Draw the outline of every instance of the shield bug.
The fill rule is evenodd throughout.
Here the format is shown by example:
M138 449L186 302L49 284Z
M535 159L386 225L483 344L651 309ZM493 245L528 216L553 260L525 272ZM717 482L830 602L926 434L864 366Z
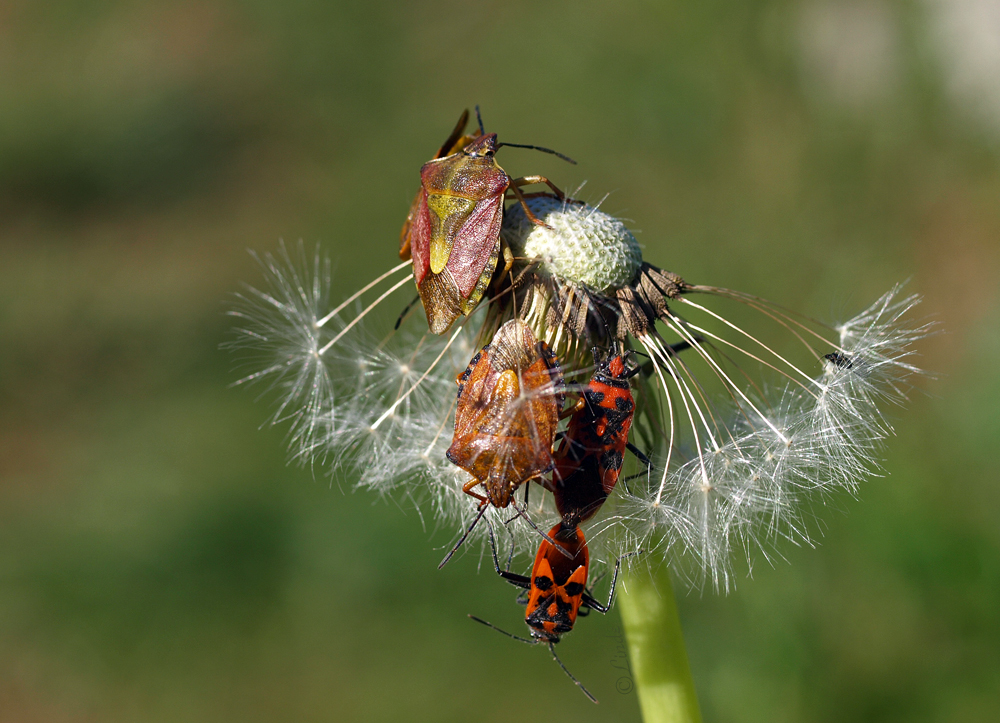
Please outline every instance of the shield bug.
M521 484L540 477L553 467L552 447L564 398L564 382L558 361L545 343L538 340L524 322L514 318L501 326L492 339L470 362L466 370L460 375L453 441L446 453L448 459L472 475L472 479L463 486L463 491L479 500L479 512L463 536L442 562L442 567L460 546L490 505L503 509L512 503L514 493ZM482 486L484 494L475 491L476 486Z
M649 467L648 458L627 442L635 407L628 380L640 371L639 367L628 369L624 356L615 349L603 356L594 348L595 370L586 386L555 456L555 465L551 480L545 484L554 494L557 510L565 517L570 516L582 522L592 517L604 503L618 481L626 447Z
M470 473L474 478L462 488L482 503L502 507L508 506L516 489L525 482L539 477L553 467L552 447L564 395L564 382L558 361L545 343L537 340L529 328L521 320L514 319L504 324L485 347L473 359L458 380L459 385L454 438L446 454L449 460ZM474 487L483 486L485 495L475 492Z
M481 119L479 135L464 136L458 126L448 141L455 139L448 155L430 160L421 169L421 189L404 227L401 255L408 249L413 261L414 275L431 331L436 334L444 333L460 315L468 315L479 304L494 273L501 251L500 231L506 193L510 189L534 224L544 225L527 207L520 186L545 183L559 199L566 199L565 195L546 177L535 175L513 179L496 163L495 154L504 145L536 149L555 154L571 162L567 157L545 148L498 142L496 133L483 133ZM508 267L513 258L507 250L505 256Z
M541 542L529 577L501 569L492 532L490 539L496 573L513 585L527 591L525 621L529 628L531 639L515 636L475 616L471 618L519 641L531 644L546 644L557 663L578 687L596 704L596 699L566 668L555 653L554 644L561 640L561 636L571 631L578 616L586 616L592 609L604 614L611 608L621 561L616 563L607 604L603 604L595 599L587 589L590 556L584 534L576 524L576 520L565 518L548 532L548 537Z

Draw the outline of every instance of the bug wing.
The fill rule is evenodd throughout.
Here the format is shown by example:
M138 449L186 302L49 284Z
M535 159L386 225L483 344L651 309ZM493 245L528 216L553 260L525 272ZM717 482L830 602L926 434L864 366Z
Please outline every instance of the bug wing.
M504 194L511 180L492 157L471 157L464 154L455 154L425 163L421 170L421 182L429 210L430 232L428 240L430 268L433 273L441 273L457 248L463 258L463 264L474 263L473 269L451 267L451 272L459 278L458 283L464 299L474 289L491 251L498 241Z
M490 362L489 346L482 351L477 362L468 372L468 376L461 386L457 403L453 441L446 454L451 461L471 473L478 479L484 479L485 473L481 476L477 463L483 462L484 444L482 429L487 426L490 415L491 392L496 385L500 372L494 369Z
M442 334L447 331L458 317L466 313L463 301L449 272L446 270L440 274L428 273L423 281L418 287L418 291L423 304L430 331L435 334Z
M455 281L458 291L462 298L471 301L471 297L477 286L481 286L480 297L493 274L499 254L499 239L503 210L503 195L501 194L479 201L458 231L446 265Z

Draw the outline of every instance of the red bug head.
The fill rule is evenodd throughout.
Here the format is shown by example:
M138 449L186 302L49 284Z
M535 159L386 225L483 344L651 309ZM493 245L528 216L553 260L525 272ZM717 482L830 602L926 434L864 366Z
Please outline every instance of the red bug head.
M595 363L595 371L593 377L595 381L613 386L623 386L620 382L628 380L638 372L639 368L629 368L627 362L631 355L630 351L621 352L616 344L610 349L606 355L602 355L599 349L595 347L593 351Z
M476 157L493 157L498 149L497 136L494 132L477 138L467 145L462 151L464 155Z
M623 376L625 373L625 365L623 357L618 355L610 359L607 364L608 371L610 375L617 378Z

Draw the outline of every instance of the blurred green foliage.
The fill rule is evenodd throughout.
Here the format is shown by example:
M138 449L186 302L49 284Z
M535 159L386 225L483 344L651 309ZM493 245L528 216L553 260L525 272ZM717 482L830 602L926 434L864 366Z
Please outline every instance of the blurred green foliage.
M899 436L888 448L886 472L864 488L862 501L832 500L819 549L784 548L773 568L762 559L729 597L695 593L680 600L693 668L707 721L991 721L1000 718L1000 497L994 467L1000 420L1000 223L996 68L975 11L948 15L946 3L849 2L401 3L24 1L0 4L0 717L4 721L197 721L638 719L635 696L615 693L617 616L591 616L560 646L563 660L602 700L592 707L546 657L470 623L467 612L520 631L514 593L471 555L435 571L447 534L424 529L412 510L350 492L350 483L285 466L281 429L257 430L268 409L245 390L230 390L232 360L220 352L226 295L260 276L243 249L273 250L279 238L320 242L334 257L341 296L394 262L397 233L426 160L464 107L481 104L487 126L513 141L554 147L580 160L575 168L540 154L512 151L503 163L514 174L543 173L585 197L632 221L651 261L696 281L748 290L826 320L842 319L906 277L947 332L925 342L921 363L942 374L892 417ZM987 76L980 91L967 73L979 67Z

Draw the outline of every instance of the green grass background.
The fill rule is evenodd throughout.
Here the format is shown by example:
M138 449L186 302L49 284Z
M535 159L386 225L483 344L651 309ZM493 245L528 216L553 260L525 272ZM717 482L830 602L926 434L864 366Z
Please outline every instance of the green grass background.
M759 565L727 597L695 592L679 600L693 671L707 721L991 721L1000 719L1000 496L995 463L1000 441L1000 125L988 94L955 90L954 65L975 43L941 41L940 2L677 2L335 3L316 0L159 2L0 2L0 721L255 721L638 720L636 696L615 693L617 615L584 619L559 648L565 663L602 701L592 707L541 650L518 645L471 623L470 612L520 632L516 593L468 555L436 571L448 533L425 531L414 513L285 464L282 429L258 429L269 409L233 382L232 359L216 349L229 325L222 312L229 294L260 275L244 249L275 250L279 239L319 242L334 256L338 298L395 262L398 230L417 185L417 173L465 107L481 104L486 125L507 140L551 146L580 160L575 168L540 154L508 149L503 165L513 174L543 173L570 190L587 179L582 195L631 220L651 261L695 281L739 288L828 320L846 318L907 277L946 332L921 344L921 364L942 376L922 383L907 410L891 412L898 434L887 450L886 476L872 478L856 501L833 500L819 549L781 548L788 561Z

